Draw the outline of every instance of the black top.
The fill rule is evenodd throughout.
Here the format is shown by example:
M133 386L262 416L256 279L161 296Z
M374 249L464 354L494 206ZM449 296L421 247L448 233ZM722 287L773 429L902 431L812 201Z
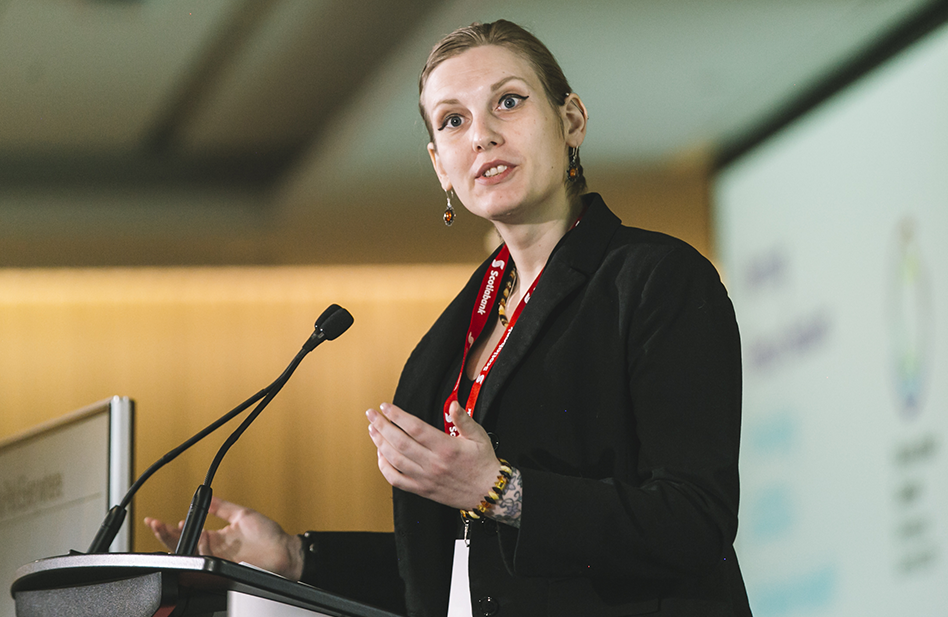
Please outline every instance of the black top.
M732 306L713 266L689 245L665 235L622 226L597 194L589 194L584 220L558 243L531 298L481 390L474 416L494 438L498 454L520 470L523 480L523 507L520 529L490 522L472 526L469 569L474 614L573 616L577 615L748 616L750 612L733 545L737 524L741 380L739 336ZM444 616L447 606L458 511L396 489L393 498L398 563L410 615ZM393 402L442 429L443 404L457 378L471 310L490 257L482 265L417 346L407 362Z
M733 309L714 267L689 245L665 235L622 226L597 194L589 194L584 220L558 243L531 298L481 390L474 416L496 440L498 453L523 473L523 509L520 529L489 523L471 528L470 578L475 615L487 604L513 615L622 615L652 612L662 615L748 615L749 607L732 545L737 526L741 378L739 337ZM396 543L410 614L443 616L447 602L457 511L394 489ZM483 264L418 345L404 368L394 402L441 429L443 402L454 385L473 303L491 256Z

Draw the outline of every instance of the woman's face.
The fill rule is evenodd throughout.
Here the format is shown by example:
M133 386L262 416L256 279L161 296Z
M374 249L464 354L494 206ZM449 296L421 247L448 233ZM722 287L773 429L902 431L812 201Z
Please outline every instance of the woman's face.
M443 62L430 74L421 98L433 128L434 140L427 147L444 191L454 189L463 204L474 214L492 221L512 223L548 220L552 217L561 217L568 209L565 179L568 162L568 147L578 146L585 131L584 110L581 123L577 122L577 111L583 104L572 94L562 108L553 109L546 97L540 80L528 62L506 48L480 45Z

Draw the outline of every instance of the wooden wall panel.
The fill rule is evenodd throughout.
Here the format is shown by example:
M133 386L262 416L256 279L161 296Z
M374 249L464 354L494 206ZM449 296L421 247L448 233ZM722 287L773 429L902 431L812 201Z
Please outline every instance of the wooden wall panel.
M139 472L171 448L278 377L312 331L314 320L329 303L338 302L355 316L355 324L345 335L318 348L304 361L291 381L224 460L214 484L215 494L264 511L295 533L308 529L391 530L390 488L377 471L375 449L368 437L364 410L390 400L402 365L413 346L470 275L473 265L395 266L38 270L0 270L0 437L8 436L87 404L116 394L130 396L137 402L136 467ZM228 431L224 428L159 472L140 492L135 504L136 551L160 550L140 520L146 514L174 520L184 517L192 494Z
M67 242L55 237L44 250L36 237L21 238L23 245L43 253L42 259L5 259L17 245L0 232L0 263L215 263L235 258L226 247L234 243L248 248L249 262L322 265L251 267L70 269L0 269L0 438L114 394L129 395L138 402L138 465L140 469L277 377L310 333L314 318L332 301L349 308L357 320L352 330L307 357L292 381L226 459L215 483L215 494L235 499L269 513L289 529L390 529L389 489L377 470L363 411L391 397L399 371L411 348L473 270L472 262L484 258L486 224L464 211L450 231L440 221L442 198L436 189L425 195L405 189L364 196L363 203L383 200L391 206L379 215L361 211L357 201L325 205L318 215L289 217L268 233L232 237L198 225L182 242L179 229L155 229L154 238L112 229L102 238L80 230ZM667 232L684 239L711 258L707 165L700 159L657 168L588 168L591 190L599 191L626 224ZM138 498L135 524L138 550L158 550L139 521L146 513L172 519L181 517L224 435L213 436L154 477ZM374 265L335 266L330 263L405 262L465 261L451 266ZM95 259L79 259L70 242L82 244ZM115 237L125 238L129 244L107 253ZM141 244L154 248L139 255Z

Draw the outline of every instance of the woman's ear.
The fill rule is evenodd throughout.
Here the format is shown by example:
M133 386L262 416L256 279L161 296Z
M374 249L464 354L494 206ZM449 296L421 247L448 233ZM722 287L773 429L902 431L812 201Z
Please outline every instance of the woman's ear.
M578 95L572 93L568 95L564 104L564 130L568 147L577 148L583 143L586 132L588 119L588 114L585 106Z
M441 163L439 155L433 142L429 142L427 148L434 170L438 177L443 190L447 193L452 187L450 181Z

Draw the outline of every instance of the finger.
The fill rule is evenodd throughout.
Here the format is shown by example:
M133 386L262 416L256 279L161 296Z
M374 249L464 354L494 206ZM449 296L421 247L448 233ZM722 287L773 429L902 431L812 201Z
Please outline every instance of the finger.
M176 542L180 534L178 530L168 526L161 521L159 521L152 519L150 526L154 534L164 541L169 539Z
M215 496L212 499L209 508L208 513L216 516L230 523L232 523L242 513L246 510L246 507L227 501Z
M202 532L198 542L197 550L199 555L209 556L213 556L210 545L209 536L207 532Z
M387 458L383 450L391 455L394 451L385 438L373 423L378 421L379 413L371 409L366 411L366 415L370 422L368 430L371 439L377 450L378 465L384 476L391 483L391 479L388 474L401 474Z
M429 454L428 448L403 430L382 414L371 409L366 412L367 417L370 421L369 432L376 447L385 452L388 459L396 466L400 466L398 462L390 456L397 454L422 464Z
M379 407L382 414L389 423L409 436L415 441L424 446L430 448L441 439L446 437L445 433L417 417L404 411L394 404L384 403Z
M171 549L175 547L180 536L178 530L170 528L164 522L149 517L145 519L145 524L150 528L152 532L159 541L168 548Z
M490 443L490 440L483 428L467 414L467 412L460 406L458 402L454 401L449 408L449 412L451 420L457 428L461 437L474 441Z
M393 487L410 492L425 496L420 489L420 485L409 476L403 473L389 462L381 452L378 453L378 467L383 476Z
M371 424L369 430L370 436L377 449L380 465L382 460L392 467L394 472L398 474L416 475L421 472L424 465L423 461L430 456L430 452L420 446L408 437L404 436L400 438L401 444L390 444L381 433ZM386 471L383 469L383 476Z

